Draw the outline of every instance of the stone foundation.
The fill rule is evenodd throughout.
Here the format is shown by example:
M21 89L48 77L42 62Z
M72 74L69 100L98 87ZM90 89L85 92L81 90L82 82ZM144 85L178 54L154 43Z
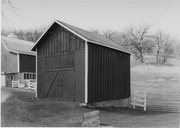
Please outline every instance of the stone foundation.
M114 107L125 108L130 107L130 98L126 98L124 99L114 100L110 100L106 101L98 102L86 105L89 107Z

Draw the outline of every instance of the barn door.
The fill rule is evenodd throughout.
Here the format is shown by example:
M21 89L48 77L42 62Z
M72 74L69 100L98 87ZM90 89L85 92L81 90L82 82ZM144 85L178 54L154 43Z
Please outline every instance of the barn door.
M46 77L51 79L45 79L46 83L47 83L46 86L45 91L46 89L46 97L55 97L61 100L68 100L72 101L76 100L74 98L75 96L74 89L75 91L74 86L74 69L72 68L70 69L64 69L54 70L46 72L45 76L46 75L48 75L48 76L49 77ZM49 75L51 75L50 77Z

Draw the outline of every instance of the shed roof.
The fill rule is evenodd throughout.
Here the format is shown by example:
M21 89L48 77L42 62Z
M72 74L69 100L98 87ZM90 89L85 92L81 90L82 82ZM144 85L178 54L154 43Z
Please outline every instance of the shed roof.
M1 41L5 46L8 51L18 53L30 55L35 55L37 54L33 51L31 51L31 49L34 44L33 42L22 40L8 37L2 36L1 37Z
M44 35L51 27L54 23L56 23L70 31L79 37L83 39L88 42L100 45L114 49L130 54L131 54L131 53L121 47L121 46L114 42L108 39L101 35L97 34L94 33L80 28L76 27L66 23L62 22L58 20L54 20L53 24L52 24L46 32L41 36L33 47L32 50L35 50L35 46L36 47L38 43Z

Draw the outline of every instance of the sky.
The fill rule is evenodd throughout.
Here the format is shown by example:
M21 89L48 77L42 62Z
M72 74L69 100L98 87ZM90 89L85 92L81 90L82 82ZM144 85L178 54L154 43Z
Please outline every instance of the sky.
M166 33L167 33L176 38L180 40L180 0L12 0L13 5L16 9L15 10L16 14L12 13L12 12L9 6L2 4L3 13L7 16L6 20L1 19L1 28L4 29L25 29L23 30L29 29L38 28L45 25L50 25L54 19L56 19L87 30L96 29L102 31L109 30L122 31L132 25L148 24L151 25L151 31L155 32L161 30Z

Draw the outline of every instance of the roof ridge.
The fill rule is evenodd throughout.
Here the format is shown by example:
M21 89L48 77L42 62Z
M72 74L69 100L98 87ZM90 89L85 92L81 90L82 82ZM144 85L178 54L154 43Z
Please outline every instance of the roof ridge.
M109 39L98 33L96 34L90 31L77 27L67 23L60 21L56 19L56 21L57 21L64 24L71 26L84 31L94 35L95 36L99 36L111 42L113 42L113 41ZM114 43L115 43L115 42L114 41Z

